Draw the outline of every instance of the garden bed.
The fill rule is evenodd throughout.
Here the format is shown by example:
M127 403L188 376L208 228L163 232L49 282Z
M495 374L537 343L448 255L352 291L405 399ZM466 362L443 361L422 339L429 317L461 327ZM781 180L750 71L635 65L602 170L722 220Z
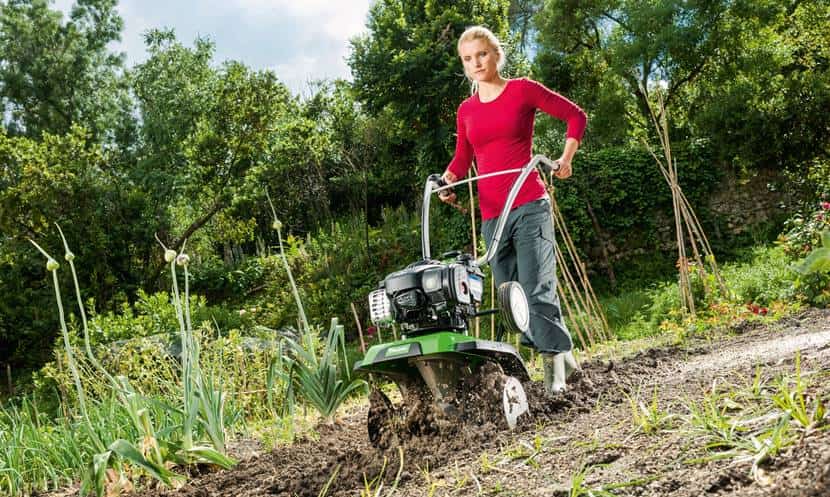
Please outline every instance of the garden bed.
M235 469L198 475L181 489L142 489L140 495L177 496L232 495L236 496L455 495L589 496L703 496L824 496L830 494L830 436L826 430L828 419L815 412L816 399L830 400L830 310L810 310L777 323L737 326L727 338L648 349L619 360L595 359L584 364L585 374L559 402L544 401L538 384L527 385L534 417L513 433L497 431L494 426L462 427L438 437L415 438L403 446L380 451L370 447L365 431L366 406L354 409L335 425L318 427L315 434L269 452L252 451L250 444L236 444L243 460ZM797 422L799 401L804 401L805 423ZM793 411L786 410L786 399L792 400Z

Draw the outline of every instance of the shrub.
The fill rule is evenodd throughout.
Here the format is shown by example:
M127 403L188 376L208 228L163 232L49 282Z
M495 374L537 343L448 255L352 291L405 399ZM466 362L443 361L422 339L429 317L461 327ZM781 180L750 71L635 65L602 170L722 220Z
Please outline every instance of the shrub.
M796 267L803 267L797 276L793 278L796 290L806 298L809 303L820 305L830 305L830 273L823 271L805 271L806 267L802 261L811 257L815 260L820 258L822 243L822 234L830 230L830 200L823 199L814 203L806 213L798 213L786 222L787 231L779 237L779 243L787 255ZM820 255L811 255L815 252Z

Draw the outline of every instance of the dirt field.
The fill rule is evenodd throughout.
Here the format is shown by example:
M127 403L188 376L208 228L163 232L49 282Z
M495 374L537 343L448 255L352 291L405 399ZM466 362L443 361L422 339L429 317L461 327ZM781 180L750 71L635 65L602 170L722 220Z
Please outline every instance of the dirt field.
M249 496L270 495L298 496L395 495L403 496L478 495L575 497L644 496L830 496L830 436L826 423L806 427L788 419L771 401L777 394L795 391L795 356L799 353L803 388L796 400L803 399L811 413L817 397L830 402L830 311L811 310L770 325L747 325L733 329L730 337L708 342L696 341L684 347L655 348L617 361L598 360L584 364L585 377L557 402L543 400L540 384L526 385L533 415L515 433L499 431L493 426L468 427L438 436L412 439L404 445L381 452L370 447L365 430L366 409L351 413L339 425L319 428L319 439L306 439L271 452L250 456L234 469L205 475L176 491L144 492L140 495L210 496L215 495ZM769 433L789 434L788 442L780 445ZM635 413L650 419L638 424ZM778 381L784 375L790 382Z

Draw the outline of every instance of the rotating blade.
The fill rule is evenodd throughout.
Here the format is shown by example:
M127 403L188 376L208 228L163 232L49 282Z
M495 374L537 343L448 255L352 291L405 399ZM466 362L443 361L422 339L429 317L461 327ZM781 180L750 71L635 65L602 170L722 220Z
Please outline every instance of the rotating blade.
M526 395L520 381L516 378L508 375L505 379L503 390L503 406L505 418L510 429L514 429L520 416L528 411L528 404Z

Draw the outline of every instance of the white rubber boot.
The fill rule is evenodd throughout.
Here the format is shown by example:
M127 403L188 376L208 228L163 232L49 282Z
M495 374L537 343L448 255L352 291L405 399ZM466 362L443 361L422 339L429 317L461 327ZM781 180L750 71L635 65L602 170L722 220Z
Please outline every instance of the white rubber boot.
M565 358L563 353L557 354L543 354L544 384L546 393L550 395L555 395L565 390L566 386Z
M567 352L558 354L564 357L565 365L565 378L570 377L573 373L582 371L574 356L572 351Z
M547 393L551 395L557 394L563 391L567 388L566 381L574 372L582 372L571 351L554 354L543 354L544 386Z

